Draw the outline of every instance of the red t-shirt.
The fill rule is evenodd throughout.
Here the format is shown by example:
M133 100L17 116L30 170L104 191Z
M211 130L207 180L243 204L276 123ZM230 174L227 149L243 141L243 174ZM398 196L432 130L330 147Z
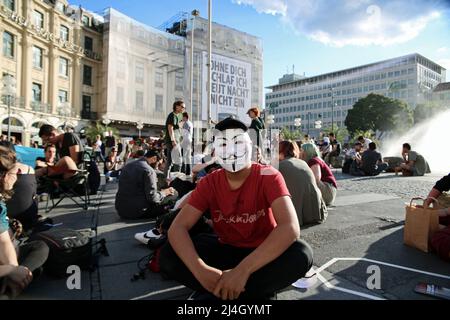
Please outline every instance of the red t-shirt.
M330 183L331 184L336 188L337 188L337 183L335 178L331 170L327 164L321 159L317 157L313 157L315 158L310 159L307 164L311 167L316 164L320 166L321 172L321 181Z
M276 226L276 222L271 209L271 205L274 200L283 196L290 196L283 177L277 170L271 167L253 163L250 175L238 190L231 190L224 169L219 169L205 177L200 181L190 197L189 204L202 212L210 210L214 228L220 242L237 247L256 248L264 241Z

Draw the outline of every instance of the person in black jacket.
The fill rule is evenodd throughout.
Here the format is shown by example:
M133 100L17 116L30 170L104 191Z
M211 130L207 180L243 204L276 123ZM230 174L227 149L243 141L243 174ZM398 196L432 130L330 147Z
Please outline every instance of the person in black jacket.
M119 182L119 187L115 201L115 207L120 217L128 219L154 218L164 213L164 206L172 200L176 200L176 191L172 188L164 189L159 191L157 187L158 178L154 168L161 159L160 155L157 151L149 150L144 157L132 162L128 163L122 170Z

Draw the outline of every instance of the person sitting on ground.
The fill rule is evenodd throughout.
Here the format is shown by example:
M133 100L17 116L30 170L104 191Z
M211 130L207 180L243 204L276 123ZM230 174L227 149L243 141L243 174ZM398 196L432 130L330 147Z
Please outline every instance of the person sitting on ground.
M118 155L117 148L118 147L111 147L110 149L110 153L107 158L105 162L105 176L107 180L108 181L109 181L113 178L119 178L123 164L123 162Z
M404 143L402 147L402 155L404 162L394 169L397 176L400 171L405 176L423 176L427 173L431 173L428 163L422 155L415 151L411 151L411 145L408 143Z
M308 164L312 171L315 177L316 182L322 194L322 198L327 206L331 206L335 199L337 191L337 185L336 180L332 172L328 166L320 157L320 153L316 146L313 144L306 143L308 144L303 144L300 153L300 158Z
M432 248L438 253L439 257L446 261L450 261L450 208L446 207L438 211L439 217L439 222L441 226L441 230L437 231L432 237L431 242ZM444 192L448 192L450 189L450 173L437 182L430 192L425 202L425 207L429 207L433 202L434 204L436 198L438 201L440 197ZM448 203L443 203L447 206L448 206Z
M75 175L78 170L78 165L81 164L84 150L84 148L78 136L70 132L62 133L58 133L57 129L50 125L45 124L40 127L39 136L42 140L44 144L50 143L55 145L59 159L54 165L47 165L46 167L36 170L36 176L39 177L43 176L54 177L60 177L64 179L67 179Z
M350 149L345 152L345 159L344 164L342 170L343 173L350 174L351 168L354 162L358 161L362 161L361 158L362 145L361 142L357 141L356 143L355 141L353 148Z
M8 215L9 218L19 220L25 231L29 231L38 221L39 217L38 212L38 208L36 200L37 184L34 169L25 164L16 161L12 169L7 173L10 179L8 181L14 184L11 187L13 191L10 199L7 203ZM7 148L17 157L14 145L8 142L0 142L0 146Z
M325 159L330 152L332 151L332 147L330 141L331 140L327 137L325 137L322 139L322 143L318 146L320 146L320 154L322 159Z
M245 299L264 299L272 296L276 292L286 287L305 275L312 265L312 250L306 242L299 240L300 230L294 207L282 175L274 168L251 162L252 144L245 124L238 120L227 118L216 125L215 145L216 155L223 169L217 170L202 179L189 197L189 203L183 207L173 222L168 233L168 241L162 248L160 254L161 273L166 277L176 280L197 292L196 299L217 297L224 300ZM191 239L188 232L208 209L211 214L215 234L200 234Z
M31 282L35 278L42 272L42 267L48 257L49 249L47 245L42 241L33 241L15 248L13 241L17 234L10 233L9 226L9 221L7 215L7 208L5 204L11 197L12 189L16 178L15 174L9 174L15 170L17 161L15 153L7 148L0 146L0 301L4 298L16 298Z
M372 141L371 139L367 138L366 138L363 136L359 136L357 140L362 144L363 151L367 150L369 149L369 145Z
M299 159L300 154L300 150L295 142L289 141L282 141L279 145L279 170L285 180L288 189L291 195L294 206L296 211L300 226L316 223L321 223L326 219L328 212L325 204L322 199L321 192L318 188L312 171L305 161Z
M126 164L121 173L119 181L119 186L115 201L115 207L119 216L125 219L131 219L154 218L166 212L164 206L168 204L172 201L176 200L176 191L172 188L164 189L159 191L157 187L157 177L154 169L157 165L161 158L160 154L153 150L149 150L142 159Z
M370 142L368 150L364 151L361 157L362 160L361 169L366 176L376 176L387 169L389 165L387 163L383 162L381 154L376 150L376 145L374 142Z
M324 159L327 164L331 165L334 163L334 159L338 157L340 157L339 156L341 152L341 145L337 140L334 133L332 131L328 136L330 140L331 150Z

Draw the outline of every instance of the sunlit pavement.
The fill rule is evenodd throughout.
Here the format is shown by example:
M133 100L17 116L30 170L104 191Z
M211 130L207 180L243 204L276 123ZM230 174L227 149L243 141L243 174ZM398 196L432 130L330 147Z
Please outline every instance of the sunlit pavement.
M302 238L309 242L313 248L315 257L314 268L321 268L320 276L311 280L312 286L307 289L299 289L291 287L278 294L278 299L296 300L306 299L430 299L427 297L414 293L413 289L418 282L425 282L448 286L450 275L449 264L442 261L432 254L427 254L403 245L403 222L405 211L405 204L413 196L425 196L441 175L435 174L423 177L397 177L392 174L383 174L377 177L349 177L336 172L340 189L334 207L330 208L328 219L324 224L302 229ZM98 273L83 272L81 290L67 290L66 279L52 279L44 276L31 286L21 299L186 299L191 291L172 281L163 280L159 274L148 272L145 278L131 283L130 278L138 271L136 262L150 251L134 239L134 233L148 230L151 225L148 221L126 222L120 220L114 210L114 196L118 185L109 184L102 200L99 218L99 237L106 238L110 257L100 257L100 268ZM82 212L68 203L63 207L56 209L51 215L56 222L63 222L66 227L86 228L90 226L94 208L88 212ZM380 288L367 289L367 283L376 284L368 271L373 264L379 267ZM356 260L349 261L348 257Z

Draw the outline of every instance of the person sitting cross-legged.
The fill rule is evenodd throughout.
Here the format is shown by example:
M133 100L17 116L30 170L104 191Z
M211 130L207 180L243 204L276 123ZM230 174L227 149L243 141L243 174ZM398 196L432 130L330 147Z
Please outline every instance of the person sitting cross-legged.
M370 142L368 150L364 151L361 157L362 161L361 168L366 176L376 176L387 169L389 165L387 163L383 162L381 154L376 150L376 145L374 142Z
M306 242L299 240L300 230L298 219L283 177L277 170L271 167L251 162L252 144L245 124L238 120L227 118L217 124L214 145L217 159L222 168L202 178L189 198L188 204L184 206L173 222L168 232L168 242L161 248L160 257L161 275L175 280L196 291L198 300L219 298L224 300L247 299L267 299L305 275L312 265L313 259L312 249ZM191 239L189 232L206 210L210 211L215 234L199 234Z

